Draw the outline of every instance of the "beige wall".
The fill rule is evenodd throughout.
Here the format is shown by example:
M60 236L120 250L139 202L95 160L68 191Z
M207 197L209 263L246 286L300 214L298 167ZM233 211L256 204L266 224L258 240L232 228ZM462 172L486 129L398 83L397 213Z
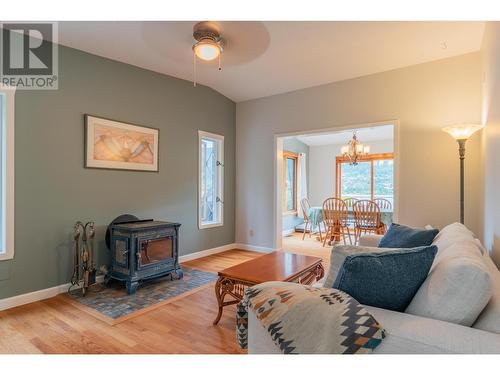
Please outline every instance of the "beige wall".
M484 188L484 244L491 253L492 257L496 264L500 266L500 158L499 154L500 146L500 22L490 22L486 25L482 51L482 66L483 72L482 76L483 86L482 120L485 127L483 134Z
M458 152L456 143L440 129L448 124L480 121L481 114L480 53L474 53L457 57L264 98L238 103L236 118L237 147L236 210L236 241L264 247L274 247L274 211L274 135L287 133L363 124L395 119L400 121L400 222L412 225L431 224L439 228L459 218ZM466 175L466 224L478 233L480 212L478 193L481 189L480 179L479 136L475 135L467 144Z

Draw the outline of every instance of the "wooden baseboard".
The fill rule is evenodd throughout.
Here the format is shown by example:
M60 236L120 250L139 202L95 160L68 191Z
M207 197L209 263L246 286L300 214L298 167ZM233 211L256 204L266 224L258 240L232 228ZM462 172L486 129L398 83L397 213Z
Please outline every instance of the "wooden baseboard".
M0 311L8 309L30 303L54 297L62 293L66 293L71 285L70 283L66 283L61 285L27 293L11 297L0 299ZM101 275L97 277L95 281L99 283L103 281L104 277ZM81 288L82 287L75 287L74 290Z
M278 250L276 249L266 247L256 246L248 244L236 243L235 245L236 247L235 248L243 250L254 251L264 253L269 253L273 251Z
M229 244L214 248L200 251L185 255L183 255L179 257L179 262L184 262L192 260L211 255L230 250L237 248L237 244L233 243L232 243L230 244Z
M9 309L18 306L54 297L62 293L66 293L70 285L70 283L60 285L56 286L19 295L2 299L0 299L0 311ZM244 244L231 243L226 245L185 255L179 257L180 263L188 261L234 249L238 249L268 253L274 250L274 249ZM97 277L97 282L103 282L103 275Z

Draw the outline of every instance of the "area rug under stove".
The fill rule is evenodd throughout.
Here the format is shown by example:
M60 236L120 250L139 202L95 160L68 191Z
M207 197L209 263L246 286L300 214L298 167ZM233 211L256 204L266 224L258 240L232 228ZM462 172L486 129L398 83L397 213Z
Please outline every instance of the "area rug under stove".
M82 308L94 316L103 320L111 324L116 324L146 312L173 301L184 295L193 293L215 281L217 277L216 274L186 267L182 267L185 276L179 280L170 280L169 276L145 282L140 284L135 294L131 295L127 294L123 283L114 282L106 288L102 288L98 286L91 289L84 298L78 291L71 294L66 294L66 297L73 302L76 307Z

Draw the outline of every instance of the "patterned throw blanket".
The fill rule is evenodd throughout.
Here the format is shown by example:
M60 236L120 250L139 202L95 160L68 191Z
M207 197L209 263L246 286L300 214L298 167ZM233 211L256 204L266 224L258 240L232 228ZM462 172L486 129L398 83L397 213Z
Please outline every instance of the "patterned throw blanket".
M278 282L268 282L247 288L243 300L238 304L237 313L237 337L241 348L247 348L248 328L248 309L251 308L257 318L270 335L274 342L284 354L310 354L314 353L335 354L370 353L385 339L385 332L376 320L354 299L347 294L336 289L324 288L318 288L294 283Z

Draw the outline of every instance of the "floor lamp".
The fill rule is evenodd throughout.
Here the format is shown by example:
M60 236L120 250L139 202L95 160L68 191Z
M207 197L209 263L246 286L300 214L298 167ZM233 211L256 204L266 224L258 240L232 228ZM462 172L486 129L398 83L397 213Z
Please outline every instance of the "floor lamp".
M464 170L465 148L465 144L468 138L478 130L482 129L483 125L469 124L464 125L458 125L446 127L441 129L451 135L458 143L459 147L460 169L460 222L464 225Z

